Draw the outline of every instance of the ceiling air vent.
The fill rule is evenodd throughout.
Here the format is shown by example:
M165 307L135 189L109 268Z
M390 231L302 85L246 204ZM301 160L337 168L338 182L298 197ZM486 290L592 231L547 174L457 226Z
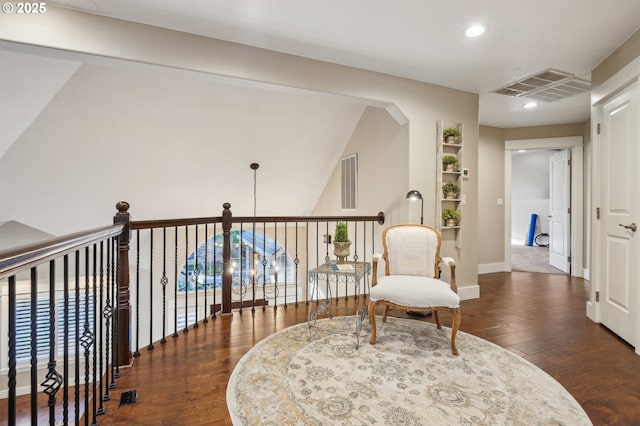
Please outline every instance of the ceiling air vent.
M542 101L550 102L558 100L591 90L590 89L590 82L576 77L572 74L566 72L550 69L544 71L515 82L492 92L495 93L517 97L525 97Z

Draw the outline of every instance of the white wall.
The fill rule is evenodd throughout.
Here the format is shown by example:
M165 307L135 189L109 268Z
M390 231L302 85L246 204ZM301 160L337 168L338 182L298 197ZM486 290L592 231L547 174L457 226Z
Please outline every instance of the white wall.
M376 213L376 209L385 212L385 225L406 222L408 204L405 198L406 193L409 189L409 172L407 165L409 154L409 124L399 125L383 108L367 107L341 156L342 157L354 154L358 155L358 210L343 212L340 207L341 193L341 169L339 163L335 165L330 178L314 210L314 215L367 215Z

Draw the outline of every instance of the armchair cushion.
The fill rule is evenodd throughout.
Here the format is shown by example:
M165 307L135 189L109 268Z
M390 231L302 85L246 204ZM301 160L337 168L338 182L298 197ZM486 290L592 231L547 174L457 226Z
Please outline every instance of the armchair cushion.
M419 276L399 275L391 275L378 278L378 284L370 289L370 302L383 301L390 302L400 306L421 308L430 307L435 307L458 308L460 304L460 298L451 288L448 283L437 279Z
M388 275L409 275L434 277L435 263L439 248L439 235L427 227L399 226L389 228L385 235L385 250L387 255L388 267Z

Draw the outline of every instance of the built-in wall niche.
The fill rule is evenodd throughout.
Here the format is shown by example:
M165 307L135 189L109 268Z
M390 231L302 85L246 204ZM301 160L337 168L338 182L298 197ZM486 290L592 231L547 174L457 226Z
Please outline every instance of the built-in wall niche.
M443 235L443 238L447 238L449 232L454 234L456 248L461 248L461 233L463 218L462 206L464 205L463 184L463 123L457 123L452 125L446 124L441 120L437 122L437 131L436 135L437 145L436 168L437 172L436 203L437 208L436 215L436 225Z

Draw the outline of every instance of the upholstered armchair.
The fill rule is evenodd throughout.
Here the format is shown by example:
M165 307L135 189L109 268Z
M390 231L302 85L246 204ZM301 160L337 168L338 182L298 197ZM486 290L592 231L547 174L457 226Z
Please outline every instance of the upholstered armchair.
M376 332L375 313L377 305L383 305L382 321L386 322L388 308L395 308L411 311L432 311L438 328L442 329L438 312L444 310L451 312L452 316L451 339L451 350L454 355L459 355L455 343L455 337L461 323L460 302L455 281L455 263L453 258L440 258L441 235L436 229L429 226L408 224L391 226L382 233L383 255L374 255L373 261L372 280L368 310L372 332L369 344L376 344ZM377 273L380 257L385 263L385 275L378 279ZM447 276L449 283L441 279L440 268L444 269L441 277Z

